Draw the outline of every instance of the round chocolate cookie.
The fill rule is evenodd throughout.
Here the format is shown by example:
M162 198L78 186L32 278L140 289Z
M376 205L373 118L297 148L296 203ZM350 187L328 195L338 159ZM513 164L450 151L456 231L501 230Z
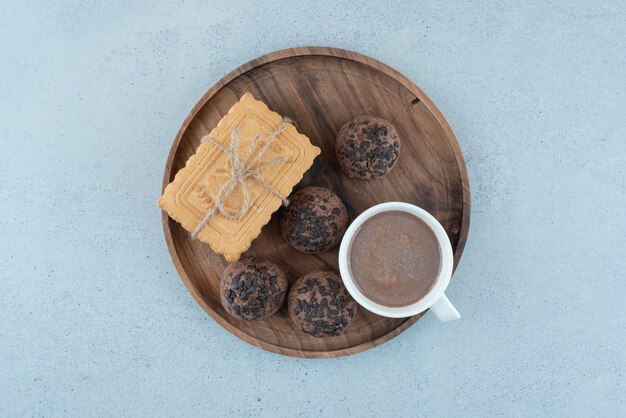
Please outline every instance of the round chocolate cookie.
M290 317L299 328L306 333L315 337L339 336L356 314L357 308L357 303L350 295L344 286L338 272L323 270L313 270L300 278L291 286L288 298L288 308Z
M277 312L284 301L287 293L288 283L284 272L280 267L269 261L261 258L249 257L230 264L223 272L220 282L220 293L222 305L228 313L240 319L247 320L257 320L266 318Z
M399 156L400 146L400 140L396 128L389 122L383 119L370 116L360 116L343 125L338 134L336 142L336 154L341 170L351 177L369 180L376 177L386 176L394 166Z
M321 187L306 187L290 195L290 204L283 212L281 216L281 228L283 237L294 248L305 253L316 253L330 249L340 242L348 226L348 216L346 208L339 197L328 189Z

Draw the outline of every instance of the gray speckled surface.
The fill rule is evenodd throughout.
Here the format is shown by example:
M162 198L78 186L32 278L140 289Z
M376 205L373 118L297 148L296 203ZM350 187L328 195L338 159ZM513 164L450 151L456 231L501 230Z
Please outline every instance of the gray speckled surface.
M626 416L626 204L626 57L626 9L617 1L529 2L371 2L368 6L322 1L284 3L250 2L238 7L228 2L4 2L0 18L0 416L418 416ZM185 116L205 90L225 73L256 56L281 48L318 44L357 50L386 62L411 78L436 102L454 129L465 154L473 192L472 228L465 254L448 294L464 316L459 322L440 324L430 314L392 342L354 357L320 361L293 359L261 351L235 338L214 322L196 305L175 273L164 242L155 198L159 195L163 166L172 140Z

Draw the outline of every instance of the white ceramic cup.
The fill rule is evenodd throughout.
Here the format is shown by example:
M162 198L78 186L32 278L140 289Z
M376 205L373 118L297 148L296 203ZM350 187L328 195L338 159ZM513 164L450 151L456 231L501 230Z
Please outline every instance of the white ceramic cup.
M451 244L443 227L435 218L422 208L408 203L400 202L387 202L373 206L362 213L351 223L342 240L339 252L339 266L342 279L348 291L357 302L366 309L372 312L385 317L398 318L413 316L430 308L437 318L442 321L449 321L459 319L460 315L444 293L450 281L453 270L453 254ZM402 307L390 307L379 304L366 297L355 284L349 268L349 249L356 232L363 223L371 217L379 213L388 211L401 211L414 215L424 222L435 233L441 252L441 267L434 286L424 297L412 304Z

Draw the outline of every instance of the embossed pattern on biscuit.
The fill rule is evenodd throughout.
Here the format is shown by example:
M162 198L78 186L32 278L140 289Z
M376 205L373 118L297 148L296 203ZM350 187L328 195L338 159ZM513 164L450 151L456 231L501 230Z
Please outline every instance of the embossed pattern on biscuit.
M158 202L159 206L188 231L193 231L205 215L214 205L221 187L229 178L231 170L229 157L211 142L203 142L167 187ZM249 195L250 207L247 213L239 219L230 220L217 213L198 234L197 238L225 257L229 261L236 261L258 235L271 216L281 206L281 199L250 178L246 183ZM259 175L282 195L288 196L321 151L304 135L299 133L292 124L287 124L286 128L280 132L258 163L286 157L288 161L265 168ZM262 102L255 99L250 93L245 93L208 135L225 146L229 146L233 128L237 129L240 140L238 152L240 158L245 159L252 140L260 132L261 136L250 156L251 161L282 119L281 115L272 111ZM221 206L230 213L237 213L243 204L243 191L237 186Z

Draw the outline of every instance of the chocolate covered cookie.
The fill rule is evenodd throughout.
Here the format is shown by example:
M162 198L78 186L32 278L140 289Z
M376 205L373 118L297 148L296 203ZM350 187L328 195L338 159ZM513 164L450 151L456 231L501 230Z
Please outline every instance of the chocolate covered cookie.
M291 287L288 298L288 308L290 317L299 328L306 333L315 337L339 336L355 316L357 309L357 304L345 288L338 273L324 270L314 270L299 278Z
M339 243L348 226L348 216L346 208L339 197L328 189L321 187L306 187L290 195L290 204L281 214L281 228L283 237L293 248L306 253L316 253L330 249Z
M400 146L400 140L396 128L388 121L384 119L370 116L360 116L343 125L338 134L336 141L336 154L341 170L351 177L369 180L373 178L384 176L389 173L396 163L399 156Z
M259 320L269 317L278 311L285 299L288 287L288 282L282 269L274 263L261 258L249 257L230 264L223 272L220 282L220 293L222 305L228 313L240 319L247 320Z

